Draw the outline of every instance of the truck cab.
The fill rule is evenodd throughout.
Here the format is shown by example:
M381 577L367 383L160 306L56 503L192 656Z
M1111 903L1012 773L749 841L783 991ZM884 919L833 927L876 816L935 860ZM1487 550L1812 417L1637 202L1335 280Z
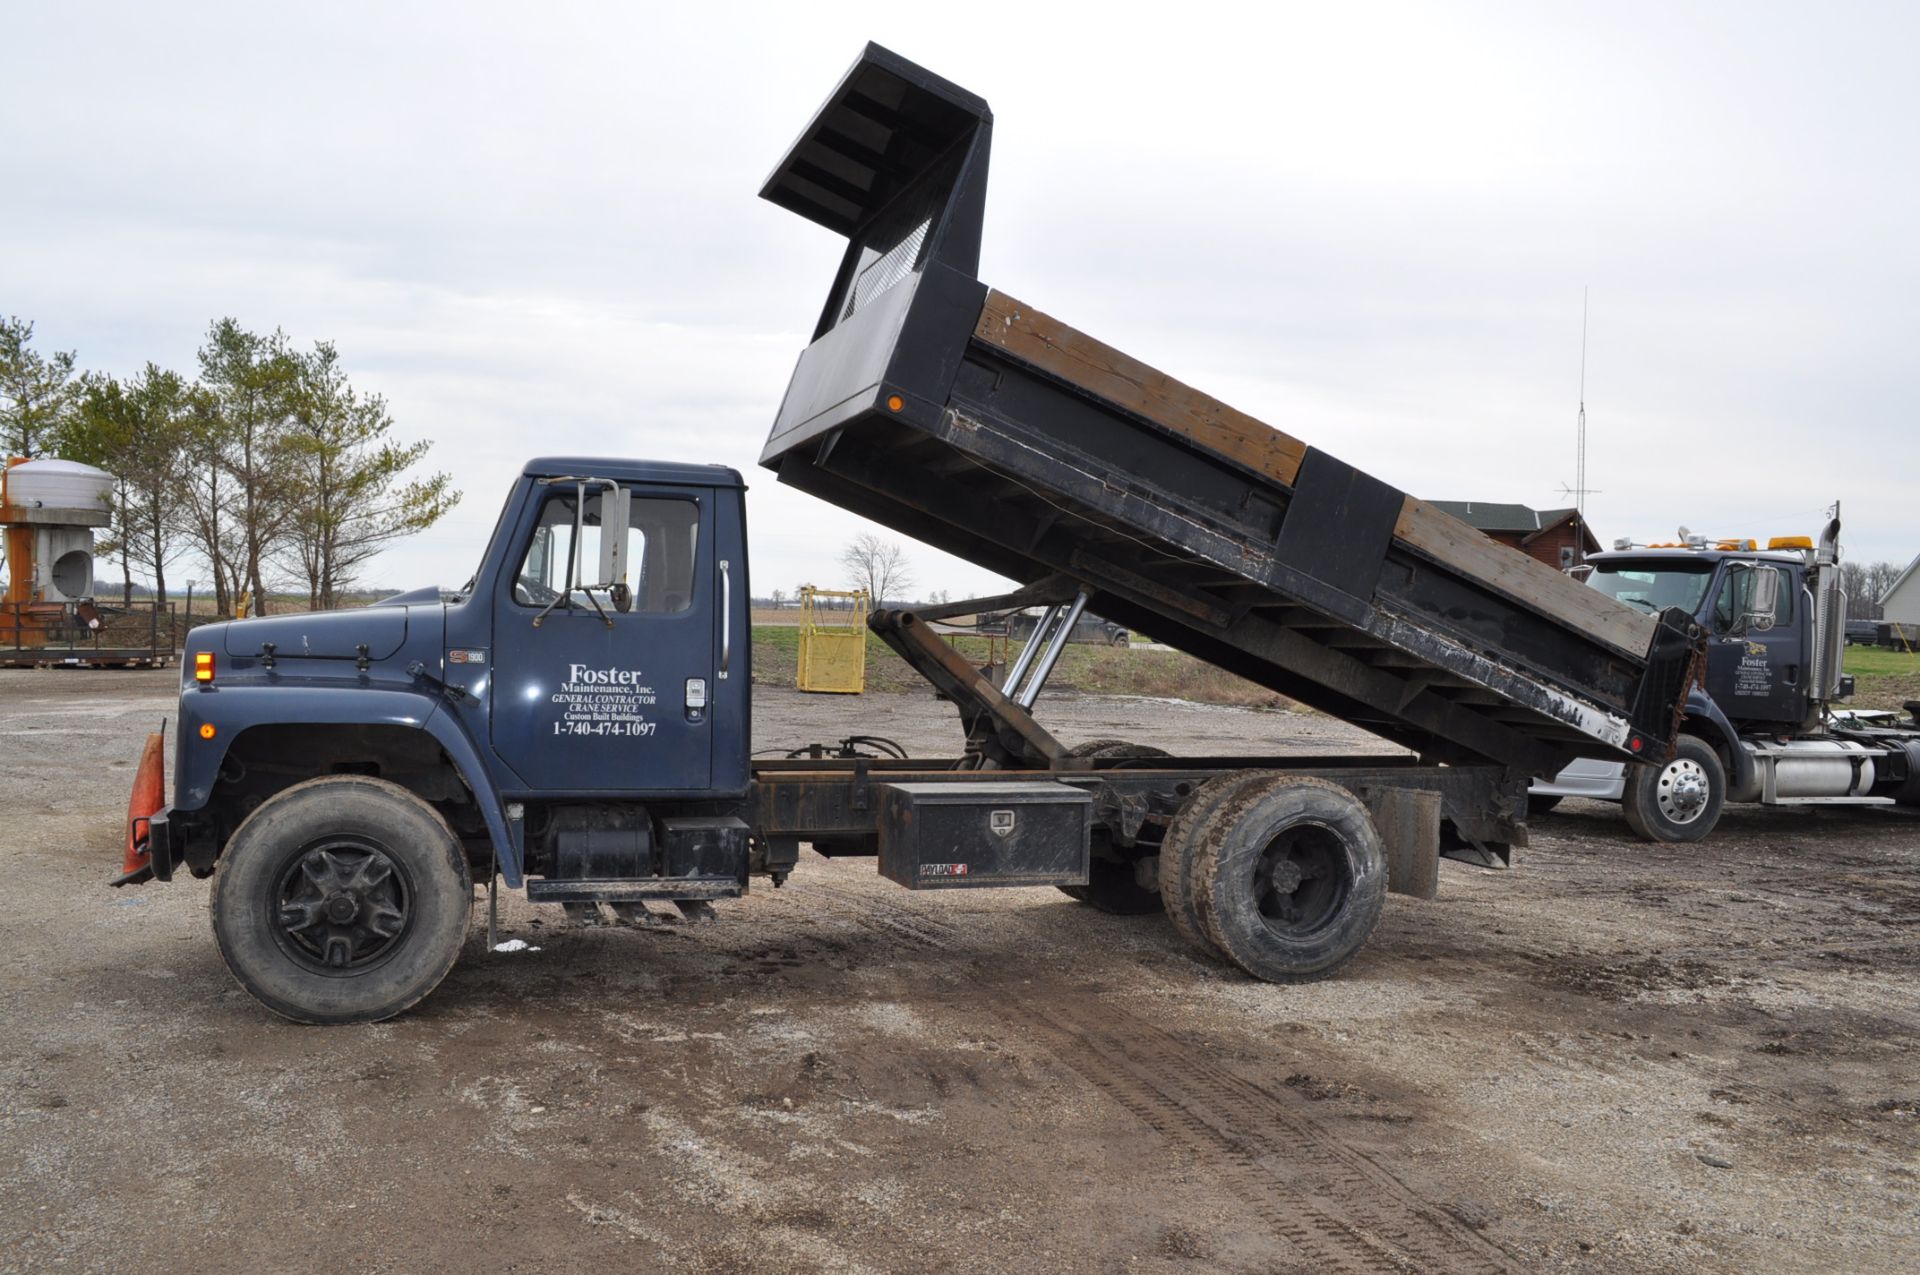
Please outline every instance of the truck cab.
M1769 723L1796 727L1809 717L1808 671L1812 652L1812 602L1804 557L1798 553L1726 549L1667 549L1624 550L1591 556L1589 585L1623 602L1642 608L1680 607L1695 617L1708 635L1705 695L1733 721L1757 727ZM1772 616L1756 616L1755 591L1762 572L1775 575Z
M1706 659L1687 696L1681 740L1673 756L1655 765L1638 766L1584 758L1530 788L1531 809L1540 814L1568 795L1623 802L1634 830L1655 840L1690 841L1707 835L1727 801L1773 804L1911 804L1920 798L1920 735L1903 723L1859 725L1833 707L1853 694L1852 679L1838 671L1846 600L1823 554L1837 547L1837 518L1818 549L1809 537L1776 537L1763 549L1753 540L1710 541L1698 536L1665 545L1622 545L1587 559L1587 584L1615 599L1651 612L1678 607L1694 617L1707 636Z

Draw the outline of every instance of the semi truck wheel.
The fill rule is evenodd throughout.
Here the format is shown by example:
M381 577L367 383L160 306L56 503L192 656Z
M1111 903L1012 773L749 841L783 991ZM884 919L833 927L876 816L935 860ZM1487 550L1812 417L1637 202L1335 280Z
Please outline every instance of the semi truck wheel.
M1106 913L1118 915L1140 915L1160 910L1161 903L1155 892L1140 884L1134 863L1096 857L1090 861L1088 885L1056 887L1068 896ZM1069 750L1069 755L1075 757L1147 758L1171 756L1164 749L1117 739L1097 739L1080 744Z
M1274 775L1263 772L1218 775L1200 786L1175 813L1163 838L1158 865L1161 902L1175 931L1190 944L1216 959L1225 956L1207 935L1201 921L1193 882L1201 831L1209 826L1213 815L1242 789L1272 782Z
M1353 957L1373 931L1384 903L1388 876L1381 843L1364 803L1347 789L1321 779L1281 777L1240 789L1214 813L1200 833L1193 883L1203 930L1222 953L1252 976L1270 982L1306 982L1326 977Z
M331 776L293 786L264 803L238 828L222 856L212 895L211 919L226 966L246 990L275 1013L304 1024L341 1024L379 1021L403 1012L428 995L450 971L465 938L472 902L472 883L463 850L445 821L431 806L399 785L365 776Z
M1646 841L1679 843L1699 841L1711 831L1720 816L1727 788L1724 766L1711 746L1695 736L1681 735L1674 756L1662 765L1637 765L1628 778L1622 800L1625 819L1634 833Z

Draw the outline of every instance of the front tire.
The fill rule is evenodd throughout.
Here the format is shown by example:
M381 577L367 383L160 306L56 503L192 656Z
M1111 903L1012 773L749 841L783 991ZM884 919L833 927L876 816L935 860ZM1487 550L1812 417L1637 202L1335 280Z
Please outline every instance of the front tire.
M1661 765L1648 764L1635 767L1629 777L1621 800L1628 826L1643 840L1664 843L1698 842L1711 832L1722 812L1727 786L1724 766L1711 746L1697 736L1681 735L1673 757Z
M396 784L364 776L331 776L296 785L266 801L243 822L225 848L213 890L211 916L217 943L231 973L262 1005L295 1022L332 1025L381 1021L411 1008L436 987L452 967L464 940L471 910L472 884L463 850L444 819L428 803Z

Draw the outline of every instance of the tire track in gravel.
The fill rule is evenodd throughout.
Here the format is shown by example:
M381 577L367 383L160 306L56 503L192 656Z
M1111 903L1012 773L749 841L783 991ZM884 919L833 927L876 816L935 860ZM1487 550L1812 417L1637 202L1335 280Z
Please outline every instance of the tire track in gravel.
M1347 1272L1483 1272L1511 1275L1520 1269L1511 1254L1422 1199L1400 1179L1297 1110L1289 1100L1220 1066L1205 1051L1112 1004L1067 994L1050 1004L1014 1003L1006 1012L1041 1038L1059 1059L1182 1152L1211 1172L1316 1269Z
M997 991L982 1006L1041 1042L1054 1057L1223 1184L1272 1232L1316 1270L1385 1275L1445 1271L1512 1275L1520 1269L1511 1254L1426 1201L1390 1172L1302 1113L1287 1098L1220 1066L1206 1051L1107 1001L1097 1001L1082 989L1027 984ZM957 927L911 906L855 890L813 881L809 886L834 910L875 934L918 950L946 950L959 935Z
M960 934L952 923L877 895L819 881L811 881L801 885L790 886L796 893L817 895L827 901L831 912L876 936L915 950L937 950L947 948Z

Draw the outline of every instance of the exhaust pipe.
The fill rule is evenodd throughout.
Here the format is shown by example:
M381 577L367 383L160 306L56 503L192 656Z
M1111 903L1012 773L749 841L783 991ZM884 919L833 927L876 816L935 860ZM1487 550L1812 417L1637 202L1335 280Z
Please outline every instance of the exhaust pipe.
M1829 521L1820 536L1814 562L1814 610L1812 669L1809 690L1816 726L1821 712L1838 694L1842 668L1847 596L1842 588L1839 568L1840 504L1836 501Z

